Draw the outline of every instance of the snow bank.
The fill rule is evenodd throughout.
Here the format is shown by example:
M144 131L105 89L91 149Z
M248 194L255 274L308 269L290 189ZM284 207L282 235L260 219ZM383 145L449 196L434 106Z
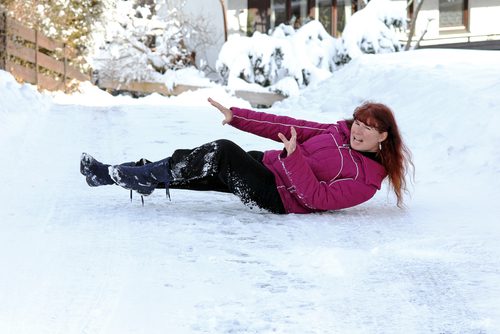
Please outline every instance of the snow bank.
M161 82L164 82L168 89L172 90L176 85L185 85L199 87L213 87L217 85L207 77L206 77L204 73L192 67L175 70L168 70L162 77Z
M0 70L0 131L8 138L7 142L9 142L23 131L27 123L34 120L34 115L45 112L50 109L52 103L50 97L39 93L34 85L28 84L19 84L10 73Z
M10 73L0 70L0 93L1 91L0 115L4 113L21 113L38 112L48 110L50 107L50 98L38 92L35 85L18 83Z
M86 106L107 107L121 105L142 105L157 106L161 107L170 105L177 106L205 107L209 96L227 105L236 105L250 108L250 103L242 99L236 97L224 87L218 86L212 82L208 83L202 80L200 81L197 75L190 75L189 71L180 71L185 74L181 81L194 86L204 87L205 82L207 88L203 88L191 91L189 90L177 96L172 96L168 97L155 93L146 96L141 98L132 98L131 96L123 95L114 96L104 91L88 82L81 83L77 92L66 94L62 92L51 92L49 95L53 98L53 102L57 104L70 104Z

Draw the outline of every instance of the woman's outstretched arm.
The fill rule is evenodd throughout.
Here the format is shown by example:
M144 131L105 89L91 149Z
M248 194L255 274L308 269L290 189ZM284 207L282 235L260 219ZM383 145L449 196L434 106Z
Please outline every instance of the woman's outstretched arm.
M301 143L313 136L323 133L327 133L333 130L338 125L334 124L327 124L297 119L291 117L272 114L234 107L230 108L225 107L210 97L208 101L224 115L224 119L223 124L229 124L243 131L280 142L282 140L277 133L281 133L288 138L291 136L291 127L294 127L297 133L297 142Z

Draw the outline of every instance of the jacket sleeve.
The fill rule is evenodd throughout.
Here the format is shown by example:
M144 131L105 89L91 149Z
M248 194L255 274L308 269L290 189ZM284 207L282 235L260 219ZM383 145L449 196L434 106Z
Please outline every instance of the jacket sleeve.
M290 156L286 157L281 156L279 158L292 187L291 192L303 206L313 210L336 210L351 207L362 203L373 197L377 189L367 184L361 180L356 180L351 178L335 180L329 183L323 181L319 181L306 161L298 145L297 148Z
M338 126L334 124L326 124L296 119L286 116L282 116L233 107L232 106L233 118L229 124L237 129L270 139L281 142L278 136L278 133L283 133L288 139L290 136L290 129L293 125L297 131L297 141L300 143L315 135L328 131L329 128Z

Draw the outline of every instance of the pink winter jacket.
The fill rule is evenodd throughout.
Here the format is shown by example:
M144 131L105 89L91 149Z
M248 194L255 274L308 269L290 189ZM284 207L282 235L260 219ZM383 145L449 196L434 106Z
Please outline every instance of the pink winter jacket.
M324 124L232 107L233 118L230 124L236 128L266 138L281 142L278 136L279 131L289 139L291 135L291 126L295 127L297 134L297 148L288 158L285 150L272 150L264 152L263 164L274 174L278 190L287 213L307 213L346 208L354 206L369 200L381 188L381 183L386 175L384 167L375 161L350 148L350 129L345 121L341 121L336 124Z

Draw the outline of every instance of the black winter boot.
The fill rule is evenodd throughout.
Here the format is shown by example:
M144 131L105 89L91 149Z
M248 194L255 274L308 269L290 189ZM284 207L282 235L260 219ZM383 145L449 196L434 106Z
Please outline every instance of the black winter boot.
M151 194L157 186L161 184L164 185L168 196L168 189L172 176L170 168L170 157L169 157L159 161L146 164L142 166L131 166L117 165L109 167L109 174L114 183L126 189L133 190L142 195L147 196Z
M105 185L114 185L115 183L109 174L109 164L104 164L100 162L90 155L86 153L82 153L80 163L80 173L86 177L86 181L89 186L94 187ZM146 159L142 158L136 162L127 162L120 165L127 166L141 166L151 162Z
M108 170L109 165L101 163L94 158L90 155L86 153L82 153L80 163L80 173L86 177L86 181L89 186L94 187L104 185L111 185L116 183L111 179Z

